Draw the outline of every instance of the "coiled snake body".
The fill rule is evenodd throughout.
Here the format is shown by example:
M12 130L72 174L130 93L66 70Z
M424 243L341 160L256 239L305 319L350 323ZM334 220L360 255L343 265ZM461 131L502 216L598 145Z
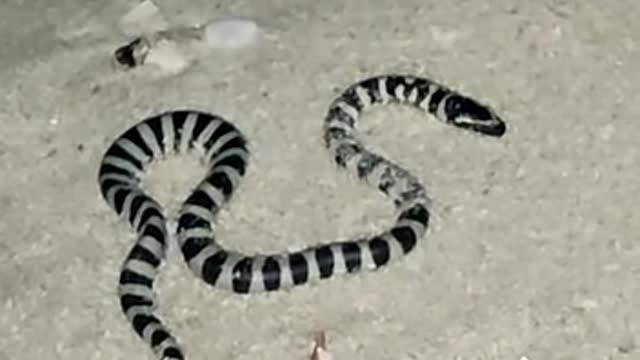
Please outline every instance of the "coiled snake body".
M376 269L410 252L427 230L429 219L426 191L417 178L398 165L367 149L357 137L356 128L359 114L376 104L399 103L413 105L445 123L494 137L505 134L506 126L490 107L426 78L397 75L384 75L366 79L352 85L333 101L324 120L324 144L339 168L347 169L368 184L380 190L392 200L397 210L396 222L387 230L363 239L332 242L289 253L249 255L226 249L215 238L215 222L217 213L231 198L245 172L250 155L247 140L235 126L221 117L199 111L181 110L162 113L145 119L126 131L113 142L104 155L99 171L100 190L105 200L138 234L137 241L126 257L120 274L118 290L122 310L138 335L148 343L161 359L185 359L184 354L176 339L153 312L157 304L153 289L153 283L167 250L168 230L161 205L143 191L140 184L146 168L154 160L172 153L181 154L196 148L203 150L202 160L207 166L206 176L189 195L178 212L176 237L185 261L193 273L212 286L228 289L237 293L251 293L284 289L340 274Z

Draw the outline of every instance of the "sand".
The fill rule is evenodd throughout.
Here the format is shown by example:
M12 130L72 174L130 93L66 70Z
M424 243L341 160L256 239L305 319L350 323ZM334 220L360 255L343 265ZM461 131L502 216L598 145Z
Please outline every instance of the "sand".
M447 127L410 109L395 107L376 110L362 120L363 138L375 149L407 167L423 180L434 200L434 216L428 236L410 256L378 273L334 280L282 293L245 297L211 289L190 274L173 245L157 284L162 316L186 348L189 359L307 359L314 331L325 330L333 359L538 359L640 359L640 262L638 200L640 196L640 101L640 8L631 0L618 0L599 7L595 1L431 1L225 1L157 2L173 24L188 24L235 15L254 19L267 35L259 46L228 54L213 53L178 76L155 77L112 67L110 55L125 39L115 25L131 5L129 1L31 1L0 4L0 78L2 134L0 144L0 360L63 359L154 359L152 352L135 335L119 310L115 289L119 267L135 236L99 196L96 175L101 154L116 135L146 115L175 108L197 108L223 115L238 125L251 141L254 154L247 177L220 219L220 240L245 251L292 249L380 229L392 220L392 207L381 195L334 168L321 143L321 118L337 91L357 80L378 73L401 72L429 76L494 105L509 124L508 134L501 140L482 138ZM200 173L194 161L174 160L155 166L148 180L150 192L173 210Z

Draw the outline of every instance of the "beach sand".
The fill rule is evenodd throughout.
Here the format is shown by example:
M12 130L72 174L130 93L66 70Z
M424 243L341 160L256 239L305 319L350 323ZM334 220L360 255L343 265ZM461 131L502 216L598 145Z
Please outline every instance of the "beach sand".
M434 204L430 232L410 256L376 273L335 279L285 292L244 297L211 288L191 275L173 243L156 285L160 303L158 312L185 348L188 359L307 359L314 332L325 330L333 359L477 359L640 359L640 237L640 145L640 8L631 0L612 1L606 6L579 0L536 2L489 0L443 2L418 0L226 1L156 2L172 24L190 24L237 15L255 20L266 34L257 46L232 52L214 51L179 75L159 77L112 67L112 52L128 40L116 29L119 18L131 8L131 1L35 0L0 4L0 123L0 305L0 360L62 359L156 359L151 351L134 333L121 312L115 290L120 266L136 236L99 197L96 172L103 152L118 134L144 117L169 109L194 108L219 114L234 122L250 140L253 154L247 174L231 204L220 214L219 239L226 245L249 252L295 249L330 240L352 237L383 228L394 219L391 204L379 193L336 169L321 142L322 120L330 101L347 85L371 75L394 72L427 76L493 105L508 123L508 134L502 139L484 138L449 127L408 108L383 107L364 116L361 128L366 144L412 171L426 185ZM172 211L202 174L193 160L174 159L154 166L148 179L149 191Z

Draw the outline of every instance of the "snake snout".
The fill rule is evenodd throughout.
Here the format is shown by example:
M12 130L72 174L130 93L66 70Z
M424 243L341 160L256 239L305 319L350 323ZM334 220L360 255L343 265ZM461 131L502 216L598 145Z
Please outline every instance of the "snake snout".
M458 94L454 94L446 99L444 109L446 120L456 126L492 136L502 136L506 131L506 126L504 122L491 108L472 99Z

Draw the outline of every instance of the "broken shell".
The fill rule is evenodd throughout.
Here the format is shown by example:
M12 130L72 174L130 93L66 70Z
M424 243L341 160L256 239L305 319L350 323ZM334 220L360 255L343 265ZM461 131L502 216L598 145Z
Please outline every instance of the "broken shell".
M122 32L130 36L143 33L150 33L165 30L169 27L168 23L156 5L151 0L146 0L135 6L121 18L118 24L119 27Z
M138 66L143 64L151 48L149 42L145 39L140 37L135 39L129 43L120 47L115 51L114 55L117 62L121 65L131 68Z

